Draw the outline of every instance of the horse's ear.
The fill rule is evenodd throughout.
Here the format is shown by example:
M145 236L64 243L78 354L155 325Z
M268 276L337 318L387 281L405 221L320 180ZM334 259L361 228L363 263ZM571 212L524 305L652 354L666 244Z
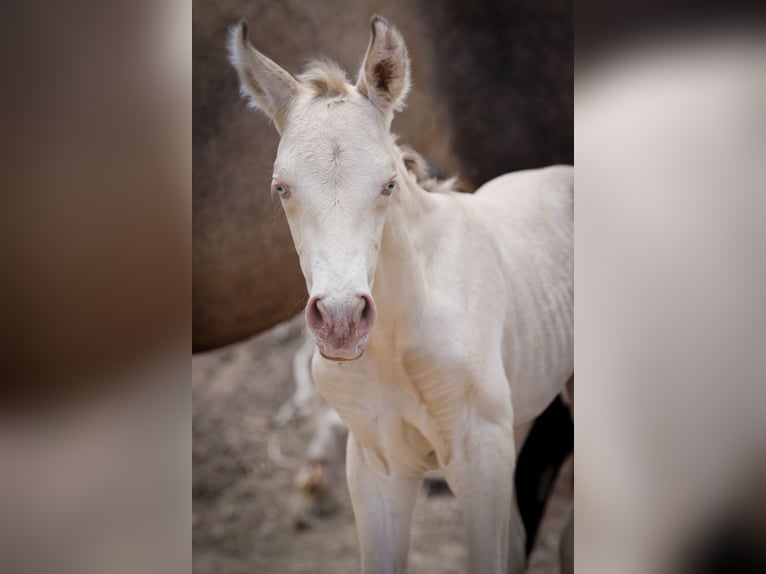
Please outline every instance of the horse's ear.
M384 113L403 109L405 99L410 87L410 62L406 46L400 32L383 18L376 15L371 18L371 37L368 49L360 71L356 86L359 92L368 97L370 101Z
M238 73L240 81L240 92L249 100L252 107L260 109L270 116L279 132L283 132L291 104L300 92L300 87L296 79L274 62L256 50L249 41L247 23L243 20L230 29L227 46L230 61Z

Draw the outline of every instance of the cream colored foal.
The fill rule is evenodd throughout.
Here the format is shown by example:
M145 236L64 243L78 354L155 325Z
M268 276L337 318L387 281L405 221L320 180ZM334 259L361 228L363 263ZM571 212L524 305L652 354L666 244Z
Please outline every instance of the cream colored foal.
M356 520L364 574L392 574L406 571L410 518L424 472L440 467L464 510L471 574L502 574L523 570L523 531L513 510L513 477L517 447L528 424L560 393L573 371L573 168L555 167L509 174L490 181L474 195L423 190L406 167L389 129L394 111L402 107L410 82L410 63L402 35L381 17L373 17L370 43L355 86L348 83L344 73L331 63L314 64L297 79L251 46L244 22L232 30L229 41L230 58L239 74L243 95L271 118L281 135L271 189L281 198L309 291L306 321L317 342L312 368L318 388L350 429L347 458L347 476Z

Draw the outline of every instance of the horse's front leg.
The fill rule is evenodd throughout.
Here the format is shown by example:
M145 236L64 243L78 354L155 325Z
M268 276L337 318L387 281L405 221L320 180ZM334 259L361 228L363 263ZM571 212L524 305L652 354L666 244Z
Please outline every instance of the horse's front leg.
M390 466L383 468L370 459L372 455L349 433L347 452L347 477L360 545L363 574L402 574L406 573L411 518L414 505L423 478Z
M512 511L512 493L515 453L511 415L500 420L488 420L477 415L470 416L461 437L455 447L452 458L445 469L445 475L462 508L467 533L469 574L514 574L523 571L523 556L514 558L509 567L509 540Z

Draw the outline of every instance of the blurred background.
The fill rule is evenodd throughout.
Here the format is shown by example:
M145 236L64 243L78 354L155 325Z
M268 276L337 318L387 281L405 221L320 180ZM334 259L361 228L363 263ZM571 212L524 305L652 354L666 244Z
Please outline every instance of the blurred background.
M191 266L191 6L182 0L122 2L118 0L57 2L3 2L0 25L3 47L0 115L2 160L0 172L0 498L0 572L11 574L56 574L189 573L191 566L190 520L191 454L188 349L190 344Z
M323 57L340 63L353 83L370 38L369 17L379 13L402 31L411 55L413 83L405 111L395 117L392 131L426 158L442 177L458 175L461 189L471 192L489 179L510 171L573 161L573 6L569 0L455 2L397 1L194 1L193 21L193 331L194 487L194 568L200 573L254 570L265 573L310 572L323 571L352 572L358 568L358 550L351 511L343 479L344 430L335 428L320 400L303 401L293 416L283 417L295 397L295 380L307 363L300 315L307 291L281 205L268 193L279 135L265 116L247 110L225 52L226 29L243 17L249 21L252 44L295 75L310 59ZM442 485L425 490L414 521L412 572L462 572L465 568L463 529L456 502ZM520 499L530 533L535 534L561 465L573 443L570 413L557 401L531 439L532 447L520 464ZM560 493L531 572L556 572L559 536L571 508L572 478L571 461L561 481ZM329 442L336 430L343 435Z

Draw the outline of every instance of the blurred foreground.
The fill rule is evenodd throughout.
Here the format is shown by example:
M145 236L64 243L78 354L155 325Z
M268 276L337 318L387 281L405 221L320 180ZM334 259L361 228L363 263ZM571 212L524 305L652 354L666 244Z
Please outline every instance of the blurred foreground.
M577 432L575 437L577 488L576 570L590 574L678 572L754 572L766 569L766 507L764 493L766 459L766 266L764 226L766 208L766 41L752 29L706 27L693 32L671 29L616 48L579 66L576 88L576 314ZM719 562L708 556L725 540L730 541ZM733 552L731 541L745 549Z

